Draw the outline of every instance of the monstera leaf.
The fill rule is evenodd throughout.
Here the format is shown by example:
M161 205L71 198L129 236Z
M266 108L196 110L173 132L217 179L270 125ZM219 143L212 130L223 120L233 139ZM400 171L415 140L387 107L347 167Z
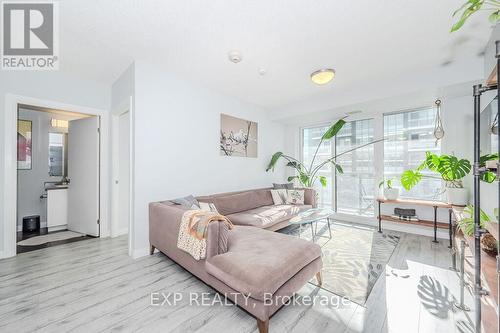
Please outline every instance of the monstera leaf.
M426 166L430 171L438 172L438 169L440 165L441 161L440 157L437 155L427 151L426 154L426 159L419 168L419 170L423 170Z
M452 181L459 180L463 178L470 173L471 169L471 165L469 161L465 159L458 159L457 157L449 155L443 155L439 158L440 162L437 169L437 170L441 175L444 180L448 181Z
M401 182L402 186L408 191L412 189L415 185L419 183L422 178L422 174L418 171L411 170L407 170L402 174L401 178Z

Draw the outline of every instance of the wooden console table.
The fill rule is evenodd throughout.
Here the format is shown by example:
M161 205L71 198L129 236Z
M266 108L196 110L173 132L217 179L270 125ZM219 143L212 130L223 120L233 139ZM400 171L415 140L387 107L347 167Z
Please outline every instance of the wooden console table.
M406 199L389 200L382 198L378 198L378 231L382 233L381 224L382 220L399 223L417 225L434 228L434 237L433 242L438 243L437 236L437 229L449 229L449 248L452 248L453 244L453 231L452 218L453 212L452 205L445 202L424 200ZM390 215L381 215L381 206L383 203L416 206L434 207L434 217L433 221L426 220L410 221L397 218ZM448 209L449 215L449 219L448 223L438 222L437 219L437 212L438 208Z

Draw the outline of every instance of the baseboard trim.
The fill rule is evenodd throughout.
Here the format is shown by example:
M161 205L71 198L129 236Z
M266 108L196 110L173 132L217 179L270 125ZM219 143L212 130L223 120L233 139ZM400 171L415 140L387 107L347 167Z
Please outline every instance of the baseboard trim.
M65 225L49 226L48 228L48 232L58 231L62 230L66 230L67 228L67 224Z
M17 256L16 255L15 251L14 253L8 253L4 251L0 251L0 259L5 259L13 257Z
M110 236L112 238L113 238L124 235L128 234L128 228L123 228L116 231L117 232L112 232Z
M139 249L134 249L132 253L132 257L135 259L149 255L149 247L145 247L147 248Z

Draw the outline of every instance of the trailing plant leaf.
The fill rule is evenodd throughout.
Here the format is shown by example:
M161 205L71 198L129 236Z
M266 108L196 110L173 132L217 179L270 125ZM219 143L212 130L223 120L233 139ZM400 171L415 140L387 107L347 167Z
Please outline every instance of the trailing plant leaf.
M498 160L498 153L493 153L495 154L487 154L480 156L479 163L480 163L480 167L484 167L485 166L487 161L494 160Z
M327 186L327 178L324 176L319 176L319 179L322 186L325 187Z
M489 19L490 22L494 24L500 20L500 10L498 10L490 14Z
M481 174L480 179L481 180L487 183L493 183L496 179L497 178L494 172L490 171L486 171L485 173Z
M401 178L401 182L402 186L408 191L412 189L415 185L419 183L422 178L422 174L418 171L411 170L407 170L402 174Z
M343 127L346 123L347 122L343 119L340 119L335 123L323 134L322 139L323 140L329 140L333 138L334 136L338 134L338 133Z
M458 21L454 23L451 29L451 32L457 31L462 27L472 14L473 14L481 10L493 11L489 16L490 22L496 24L500 19L500 2L496 0L469 0L454 12L452 16L454 17L461 12L462 12Z
M287 179L288 182L290 182L294 180L295 179L299 179L299 177L297 176L289 176Z
M266 172L270 170L272 170L274 171L275 166L277 162L283 154L282 152L276 152L272 157L270 162L266 170Z
M488 154L481 156L480 155L479 166L481 167L485 167L487 161L496 160L498 160L498 155L499 154L496 153L492 154ZM485 173L481 174L480 179L485 182L490 183L494 182L497 178L495 173L491 171L486 171Z
M471 237L474 233L475 224L474 219L474 206L468 205L464 210L464 216L468 215L462 219L457 221L457 224L464 234ZM491 218L482 210L480 210L480 228L484 228L486 222L491 221Z

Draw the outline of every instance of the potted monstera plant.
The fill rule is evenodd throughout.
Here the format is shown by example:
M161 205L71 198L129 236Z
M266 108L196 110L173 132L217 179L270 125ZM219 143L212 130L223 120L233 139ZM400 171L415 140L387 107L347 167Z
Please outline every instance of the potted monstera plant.
M419 183L424 178L431 178L442 179L445 183L445 188L447 196L447 202L454 205L465 206L468 202L468 191L463 185L463 178L469 174L472 167L470 161L466 159L460 159L452 155L442 154L444 155L438 155L430 152L426 152L426 159L421 163L417 169L413 170L406 170L401 177L401 184L407 190L409 190ZM495 175L492 171L487 171L481 175L481 180L491 183L496 179ZM498 159L497 154L489 154L481 157L480 162L480 166L484 166L486 161ZM432 174L423 173L424 170L432 171Z

